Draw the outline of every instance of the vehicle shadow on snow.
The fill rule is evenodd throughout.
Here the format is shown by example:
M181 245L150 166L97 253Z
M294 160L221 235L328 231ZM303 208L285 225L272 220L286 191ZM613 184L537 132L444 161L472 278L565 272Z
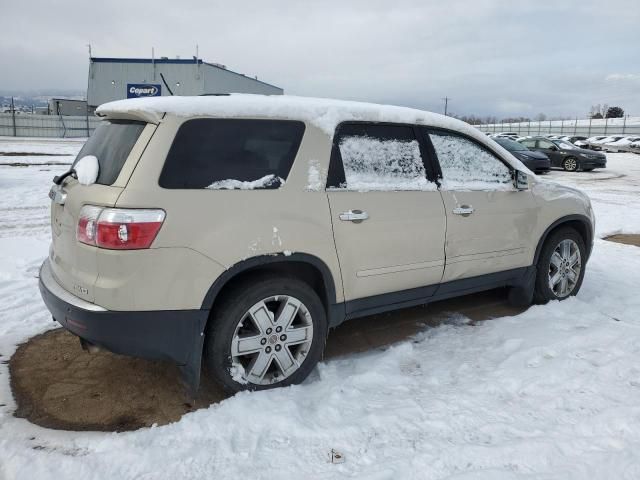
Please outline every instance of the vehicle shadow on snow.
M171 364L116 355L108 352L86 353L80 346L78 339L63 329L55 329L32 338L20 346L9 362L12 388L17 405L15 415L47 428L71 430L120 431L133 430L155 424L161 425L177 421L186 413L222 401L226 396L217 386L203 378L202 386L194 404L188 404L177 367ZM405 340L426 329L436 327L453 316L464 316L475 322L518 313L522 311L508 306L504 290L495 290L413 308L348 321L330 332L326 347L324 361L381 348Z

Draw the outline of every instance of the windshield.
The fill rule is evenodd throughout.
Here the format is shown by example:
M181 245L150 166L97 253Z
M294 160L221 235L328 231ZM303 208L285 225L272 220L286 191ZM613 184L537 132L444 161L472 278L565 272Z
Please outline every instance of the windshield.
M527 147L516 141L504 138L496 138L495 141L507 150L510 151L526 151L530 150Z
M554 142L559 148L564 149L574 149L577 147L576 146L568 142L560 140L554 140Z
M120 173L128 156L147 123L135 121L112 120L101 124L94 132L81 149L72 166L73 169L79 160L88 155L92 155L97 158L99 165L99 171L96 183L104 185L112 185Z

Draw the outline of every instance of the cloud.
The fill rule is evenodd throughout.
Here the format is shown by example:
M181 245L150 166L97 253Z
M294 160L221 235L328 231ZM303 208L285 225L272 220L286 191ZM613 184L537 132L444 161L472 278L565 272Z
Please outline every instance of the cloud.
M640 74L628 73L613 73L605 76L605 81L610 82L630 81L631 82L640 82Z
M285 88L286 93L394 103L441 111L443 96L451 97L450 111L461 114L534 115L542 111L549 115L585 115L592 104L618 99L627 112L640 114L640 97L628 86L604 78L628 70L636 56L640 37L640 11L635 0L611 0L604 9L597 1L569 0L558 2L491 0L397 0L391 3L386 0L324 0L263 2L202 0L180 2L160 0L144 4L119 0L105 2L32 0L28 2L4 2L3 40L0 44L0 89L86 88L88 64L87 44L91 43L95 56L149 57L153 45L157 56L193 56L198 43L201 57Z

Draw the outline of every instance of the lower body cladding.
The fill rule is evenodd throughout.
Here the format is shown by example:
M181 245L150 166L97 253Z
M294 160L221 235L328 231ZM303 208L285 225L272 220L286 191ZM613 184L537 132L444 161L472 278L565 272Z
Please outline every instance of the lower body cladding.
M193 396L199 387L204 331L210 310L122 311L111 311L85 301L64 290L58 283L52 273L48 259L41 266L39 285L43 300L54 319L69 331L89 344L104 348L114 353L156 360L169 360L180 366L185 381Z

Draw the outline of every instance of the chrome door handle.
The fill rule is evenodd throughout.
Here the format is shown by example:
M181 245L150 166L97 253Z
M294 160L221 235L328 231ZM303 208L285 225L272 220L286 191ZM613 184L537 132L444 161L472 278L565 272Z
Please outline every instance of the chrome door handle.
M468 216L474 213L474 208L471 206L467 205L463 205L453 209L453 213L457 215Z
M359 223L369 218L367 212L355 209L356 210L351 210L344 212L339 215L340 220L345 221L350 221L355 223Z

